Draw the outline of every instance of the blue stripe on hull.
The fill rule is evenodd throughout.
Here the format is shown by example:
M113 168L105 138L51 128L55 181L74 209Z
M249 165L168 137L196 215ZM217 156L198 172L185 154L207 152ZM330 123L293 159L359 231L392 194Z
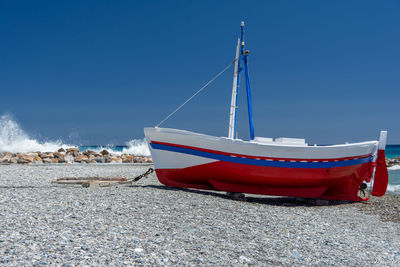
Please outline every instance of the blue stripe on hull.
M365 157L366 158L348 160L328 162L298 162L282 161L264 160L260 160L248 158L236 157L230 156L207 152L197 150L161 144L150 143L151 147L154 149L169 151L198 156L213 159L222 161L242 164L251 165L270 167L295 168L325 168L340 167L363 164L372 161L373 156Z

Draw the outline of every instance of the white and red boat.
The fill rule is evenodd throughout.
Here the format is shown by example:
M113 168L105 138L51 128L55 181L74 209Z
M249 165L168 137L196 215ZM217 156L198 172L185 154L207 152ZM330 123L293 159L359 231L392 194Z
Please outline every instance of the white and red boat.
M387 132L382 130L379 141L373 141L325 146L308 145L304 139L290 138L275 138L255 137L252 119L250 87L247 69L247 61L248 51L244 51L243 26L242 22L241 33L236 52L235 67L228 137L216 137L183 130L154 127L144 129L146 139L149 145L157 176L160 182L167 186L189 188L270 195L328 199L358 201L368 199L359 197L359 191L365 189L365 185L374 176L372 195L381 197L385 194L388 181L388 174L385 161L385 149ZM237 93L242 61L244 66L248 106L250 133L250 141L244 141L234 137L236 121L237 99Z

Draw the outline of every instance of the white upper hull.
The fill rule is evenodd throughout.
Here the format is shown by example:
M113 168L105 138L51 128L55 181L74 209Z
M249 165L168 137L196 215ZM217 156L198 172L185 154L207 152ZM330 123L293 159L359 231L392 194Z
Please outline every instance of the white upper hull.
M216 137L192 132L183 130L164 128L144 128L146 138L148 142L158 142L167 143L209 150L219 151L228 153L261 157L266 157L288 159L333 159L362 156L367 155L375 155L378 147L378 141L370 141L357 143L323 146L313 146L278 143L256 143L237 139L233 140L225 137Z

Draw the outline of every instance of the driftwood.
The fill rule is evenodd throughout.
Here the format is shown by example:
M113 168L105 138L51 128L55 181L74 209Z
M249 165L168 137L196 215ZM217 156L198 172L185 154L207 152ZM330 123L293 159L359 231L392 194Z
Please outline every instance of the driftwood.
M147 171L133 178L119 177L121 176L111 177L97 177L99 176L91 177L67 177L59 178L54 181L52 181L52 183L63 184L79 184L83 186L84 187L88 187L92 184L95 184L101 187L105 187L110 186L113 184L131 184L149 175L154 172L154 168L149 168Z
M112 184L119 183L125 183L129 180L125 177L61 177L63 178L58 178L57 180L52 182L52 183L63 184L79 184L83 186L84 187L88 187L91 185L97 185L101 187L111 186Z

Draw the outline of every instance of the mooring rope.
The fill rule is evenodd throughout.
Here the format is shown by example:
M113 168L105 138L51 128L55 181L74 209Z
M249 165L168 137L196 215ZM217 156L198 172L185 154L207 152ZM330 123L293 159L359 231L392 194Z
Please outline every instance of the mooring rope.
M158 127L167 120L179 110L192 99L196 96L204 89L209 85L221 75L235 63L237 59L236 59L233 61L220 72L210 80L194 94L189 98L182 104L172 112L159 123L154 127Z

